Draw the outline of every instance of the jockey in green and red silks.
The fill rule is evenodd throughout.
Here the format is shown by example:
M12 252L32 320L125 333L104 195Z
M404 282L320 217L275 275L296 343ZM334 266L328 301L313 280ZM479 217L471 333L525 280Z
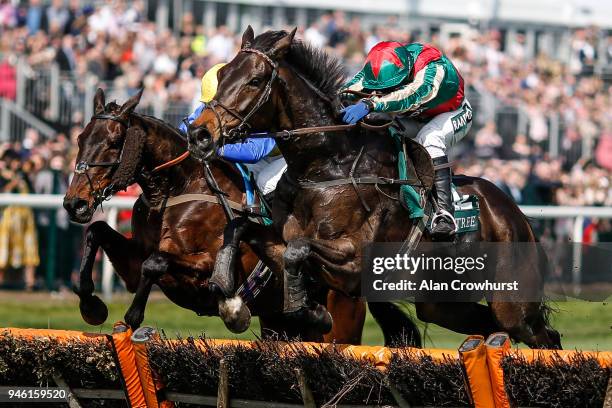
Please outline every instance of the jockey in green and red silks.
M358 102L342 110L344 122L354 124L371 112L394 113L401 116L409 116L425 124L416 135L416 141L424 146L432 158L435 166L440 166L448 163L447 150L465 136L471 127L472 117L472 109L464 95L464 82L459 72L449 60L435 47L418 43L406 44L395 42L379 42L368 54L364 68L343 86L342 90L365 91L376 95ZM451 193L451 177L450 168L444 167L435 171L435 185L439 210L432 222L432 236L438 240L450 240L456 231Z

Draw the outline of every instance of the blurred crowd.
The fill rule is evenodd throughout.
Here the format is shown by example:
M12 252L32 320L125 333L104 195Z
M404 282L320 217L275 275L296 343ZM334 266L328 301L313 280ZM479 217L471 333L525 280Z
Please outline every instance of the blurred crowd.
M79 262L83 231L81 227L69 222L66 212L62 210L34 209L18 206L9 206L2 209L0 220L0 287L4 280L9 286L15 283L20 284L19 273L23 270L23 283L26 289L31 290L42 287L48 278L48 270L55 270L53 278L46 283L54 288L69 288ZM42 140L38 132L33 129L27 130L23 141L0 144L0 192L18 194L65 194L74 163L68 163L74 155L73 142L80 129L75 128L72 141L62 133L52 140Z
M596 41L602 33L595 28L576 29L572 36L569 62L558 61L543 53L534 57L528 52L525 35L519 32L512 44L506 44L500 32L471 30L442 41L437 33L424 38L391 18L384 24L367 28L358 18L350 18L341 12L324 14L309 26L299 28L298 36L315 46L324 48L344 60L349 76L361 68L368 50L379 41L386 40L430 42L442 49L460 70L471 93L479 95L482 126L475 126L458 153L458 172L489 179L520 204L612 206L612 88L595 73ZM204 27L189 13L184 14L179 31L159 30L155 23L146 19L144 1L105 0L93 7L76 0L53 0L48 4L35 0L17 8L11 1L0 0L0 97L16 99L17 62L24 59L32 70L55 62L64 74L85 87L84 77L93 75L114 91L107 99L123 100L140 88L144 88L142 107L158 104L185 106L186 111L198 101L200 77L214 64L232 59L240 44L240 33L233 33L226 26ZM0 223L0 282L5 269L26 267L26 286L33 289L37 278L45 277L45 254L52 249L70 269L58 278L59 286L68 285L79 260L74 258L81 239L82 229L69 223L63 211L21 210L9 213L11 220L7 221L8 207ZM43 140L34 129L29 129L23 140L0 145L0 191L14 193L65 193L74 163L76 136L82 131L82 113L74 116L73 125L52 140ZM564 125L559 147L564 150L578 144L593 149L592 158L572 162L547 156L551 115L556 115ZM510 140L502 136L491 109L496 106L510 106L518 108L527 115L529 126ZM566 237L570 225L559 222L542 233ZM610 232L610 222L592 219L593 234ZM605 59L612 62L612 37L608 35ZM18 228L22 236L6 240L8 232Z

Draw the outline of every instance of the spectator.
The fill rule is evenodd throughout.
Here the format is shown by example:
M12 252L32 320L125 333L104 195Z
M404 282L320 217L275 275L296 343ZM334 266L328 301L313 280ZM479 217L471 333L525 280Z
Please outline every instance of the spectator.
M329 31L329 39L328 44L333 48L337 47L340 44L344 43L349 35L349 33L346 27L346 22L344 13L340 11L335 11L333 18L330 22Z
M475 138L476 156L480 158L491 158L497 156L497 150L502 146L502 138L497 132L495 122L491 120L481 129L476 133Z
M46 30L47 24L46 14L40 0L30 0L26 16L26 24L30 35L37 34L41 29Z
M512 151L516 158L529 158L531 155L531 146L529 145L527 137L523 134L518 134L516 137L514 142L512 146Z
M231 60L232 55L234 50L234 42L233 38L229 34L229 32L226 26L221 26L217 31L217 33L212 36L208 42L207 50L211 57L217 62L223 62Z
M56 51L55 61L57 62L59 67L62 71L69 72L74 70L76 66L76 58L74 50L74 43L72 35L69 34L64 36L61 42L61 46Z
M38 244L34 216L30 207L9 206L3 209L0 221L0 283L3 283L6 271L10 268L17 269L24 269L24 281L27 290L32 290L34 283L34 272L40 261L38 251ZM20 194L27 194L33 191L27 174L29 167L25 164L17 151L7 149L2 156L3 167L0 176L0 189L3 193Z
M66 29L70 18L70 14L67 7L66 8L64 4L64 0L52 0L51 5L47 8L46 13L47 21L50 34L62 34Z
M363 52L366 56L368 54L371 49L372 48L378 43L383 40L382 39L379 35L380 34L379 29L377 26L373 26L370 32L365 41L365 44Z
M0 98L4 98L12 100L16 100L16 89L17 85L16 76L16 71L14 66L10 63L8 59L0 60Z
M523 192L523 203L529 205L550 205L554 204L555 189L556 189L562 185L553 178L554 174L549 163L544 161L539 161L534 164L532 173L530 175L526 187Z
M523 190L525 187L525 179L518 169L514 168L511 168L505 178L505 180L500 187L507 194L518 204L523 204Z
M595 157L598 165L612 172L612 132L610 129L612 126L608 126L608 129L600 136L598 145L595 152Z
M305 30L304 35L304 39L314 47L321 48L325 46L327 40L325 36L321 33L320 28L318 22L314 22Z
M0 28L5 27L11 28L15 26L17 22L17 12L16 8L12 5L10 0L0 0Z

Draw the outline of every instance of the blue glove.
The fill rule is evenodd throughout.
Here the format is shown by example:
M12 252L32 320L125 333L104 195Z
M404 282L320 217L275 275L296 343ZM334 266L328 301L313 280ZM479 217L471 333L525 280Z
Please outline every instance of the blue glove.
M344 108L339 112L344 113L343 117L343 121L348 124L355 124L369 113L369 109L367 105L362 101Z
M205 103L201 103L201 104L197 106L195 110L187 117L187 121L189 125L190 124L201 115L202 111L205 109L206 105ZM183 134L187 134L187 126L184 121L181 121L178 128Z

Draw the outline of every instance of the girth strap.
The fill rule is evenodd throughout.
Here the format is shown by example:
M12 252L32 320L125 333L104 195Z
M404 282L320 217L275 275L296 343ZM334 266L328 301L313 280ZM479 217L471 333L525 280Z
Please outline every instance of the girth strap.
M418 179L409 179L403 180L383 177L375 176L363 176L365 177L348 178L344 178L318 182L310 181L297 182L301 188L308 189L313 189L329 187L351 184L367 184L398 185L409 185L419 187L422 185Z
M220 204L216 196L208 194L193 193L191 194L185 194L177 196L170 197L160 204L156 206L149 207L153 210L161 210L161 209L178 205L189 202L196 201L207 202L209 203ZM226 200L230 207L234 210L238 211L242 211L243 205L231 200Z

